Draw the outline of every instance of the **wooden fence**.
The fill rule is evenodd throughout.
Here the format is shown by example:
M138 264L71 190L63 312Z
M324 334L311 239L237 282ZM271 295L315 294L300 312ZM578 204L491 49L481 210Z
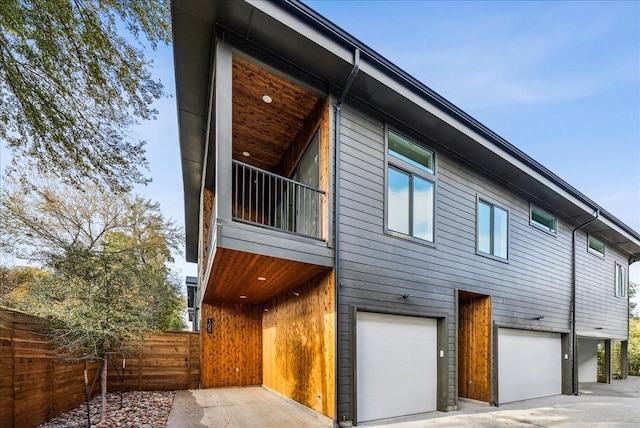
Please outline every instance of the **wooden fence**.
M195 389L199 387L200 375L200 338L199 333L189 332L173 332L169 333L152 333L146 335L144 345L125 359L124 379L120 379L123 372L121 358L115 358L108 368L108 389L112 391L119 391L122 385L124 391L139 390L174 390Z
M47 321L18 312L0 309L0 428L33 427L77 406L84 402L84 362L65 362L57 359L55 346L40 333L47 328ZM124 390L171 390L197 388L200 374L200 342L198 333L183 332L169 333L151 333L147 335L144 345L138 348L126 362L124 382ZM117 359L109 367L108 390L119 391L122 383L113 365L122 373L122 359ZM98 363L87 363L91 383L98 370ZM99 390L99 379L94 386L94 394Z
M84 362L69 363L60 361L55 358L55 348L47 338L40 334L48 325L45 320L13 311L0 310L0 427L32 427L75 407L84 401ZM86 364L92 380L97 371L98 363Z

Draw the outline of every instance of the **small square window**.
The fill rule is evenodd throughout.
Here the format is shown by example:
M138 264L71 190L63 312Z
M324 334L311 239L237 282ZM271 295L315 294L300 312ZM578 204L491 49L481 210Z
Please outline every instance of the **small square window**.
M589 235L588 238L588 251L592 253L600 256L603 257L605 256L605 244L593 237L593 236Z
M626 285L624 275L624 270L621 264L615 263L615 292L617 297L626 297Z
M557 218L551 215L539 208L532 205L530 213L530 223L531 225L544 231L555 235L557 232Z

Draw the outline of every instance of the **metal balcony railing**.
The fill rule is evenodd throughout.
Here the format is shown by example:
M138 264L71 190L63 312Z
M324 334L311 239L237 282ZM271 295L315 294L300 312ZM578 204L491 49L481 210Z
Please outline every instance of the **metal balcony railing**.
M321 216L324 203L325 192L295 181L235 160L233 160L232 214L233 220L273 229L323 240L323 222Z

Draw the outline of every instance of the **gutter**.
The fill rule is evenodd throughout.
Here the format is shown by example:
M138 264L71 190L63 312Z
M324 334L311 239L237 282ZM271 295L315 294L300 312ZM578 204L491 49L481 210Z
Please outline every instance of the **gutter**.
M571 304L571 320L572 360L572 377L571 381L572 385L572 391L573 395L579 395L578 370L577 344L576 325L576 281L576 235L578 230L585 227L599 218L600 214L600 209L595 209L595 217L580 225L573 229L572 234L572 284L571 293L572 297Z
M360 49L356 48L354 54L354 63L350 74L347 79L341 94L335 106L335 176L334 183L335 205L335 222L334 271L335 275L334 286L336 315L334 322L337 322L337 316L339 309L339 298L340 294L339 290L342 285L340 273L340 155L341 151L340 147L341 111L342 105L359 71L360 65ZM339 426L338 419L338 390L339 370L338 363L340 360L338 356L339 352L339 332L336 324L335 333L335 354L336 362L335 366L334 399L334 426Z

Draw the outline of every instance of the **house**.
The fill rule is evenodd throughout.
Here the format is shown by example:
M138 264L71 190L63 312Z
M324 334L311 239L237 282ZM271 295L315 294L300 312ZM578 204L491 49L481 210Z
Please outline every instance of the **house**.
M172 15L180 138L185 197L187 259L198 263L197 321L203 338L201 387L263 385L337 421L357 423L437 410L452 411L463 397L494 404L559 394L578 394L580 382L625 377L628 330L628 269L640 256L640 235L534 160L305 5L295 0L214 2L172 0ZM598 352L604 353L604 364L597 363Z

